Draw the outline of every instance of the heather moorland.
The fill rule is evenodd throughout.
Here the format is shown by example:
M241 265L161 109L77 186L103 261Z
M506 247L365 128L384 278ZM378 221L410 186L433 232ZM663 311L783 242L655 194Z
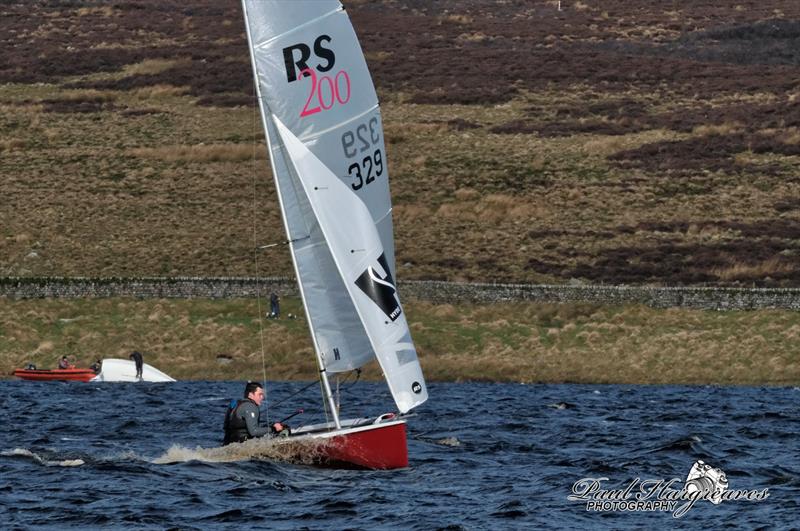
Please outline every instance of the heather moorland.
M677 6L652 0L588 2L548 1L405 0L344 2L359 35L382 102L394 200L399 272L403 278L474 281L702 284L799 286L800 182L800 4L782 1L739 2L723 8L703 1ZM254 230L258 245L283 239L257 112L239 1L145 1L40 0L0 5L0 167L3 201L0 241L0 274L7 276L253 275ZM259 275L290 275L291 267L286 251L272 250L259 261Z

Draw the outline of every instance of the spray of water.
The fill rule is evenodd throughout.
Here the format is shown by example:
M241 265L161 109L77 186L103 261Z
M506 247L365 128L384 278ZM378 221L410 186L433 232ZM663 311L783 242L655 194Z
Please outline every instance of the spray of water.
M225 446L208 448L198 447L193 449L174 444L162 455L151 461L156 464L167 464L191 461L216 462L231 462L249 460L265 460L286 462L302 464L313 464L319 462L322 457L326 441L315 439L256 438L240 443L236 443Z
M453 437L447 437L442 439L435 441L436 444L444 446L454 447L458 447L462 444L457 438Z

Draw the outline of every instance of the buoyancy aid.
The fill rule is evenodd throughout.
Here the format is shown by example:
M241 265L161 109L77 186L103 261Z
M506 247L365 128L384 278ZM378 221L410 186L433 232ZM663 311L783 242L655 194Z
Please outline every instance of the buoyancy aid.
M244 418L236 413L243 403L250 402L256 404L248 399L240 399L238 400L232 400L227 411L224 423L224 427L225 433L223 446L234 442L240 443L250 438Z

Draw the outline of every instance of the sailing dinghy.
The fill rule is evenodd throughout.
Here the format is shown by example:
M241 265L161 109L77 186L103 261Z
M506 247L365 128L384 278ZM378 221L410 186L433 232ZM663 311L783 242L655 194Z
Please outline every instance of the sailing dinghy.
M409 328L397 294L390 192L381 117L377 96L353 27L339 0L242 0L255 84L275 182L292 259L320 372L324 397L333 421L294 429L292 438L320 439L320 451L327 463L378 469L404 468L408 464L405 421L401 416L427 400L427 390ZM358 369L377 357L400 415L391 413L368 419L341 420L327 375Z

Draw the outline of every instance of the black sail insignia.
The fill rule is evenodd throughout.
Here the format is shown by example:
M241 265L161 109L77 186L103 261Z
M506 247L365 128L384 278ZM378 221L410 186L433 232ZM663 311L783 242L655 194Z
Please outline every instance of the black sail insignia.
M395 295L396 291L393 279L390 272L384 253L382 253L377 260L384 273L383 276L370 265L361 274L356 280L355 283L369 298L375 302L393 323L402 313L398 299Z

